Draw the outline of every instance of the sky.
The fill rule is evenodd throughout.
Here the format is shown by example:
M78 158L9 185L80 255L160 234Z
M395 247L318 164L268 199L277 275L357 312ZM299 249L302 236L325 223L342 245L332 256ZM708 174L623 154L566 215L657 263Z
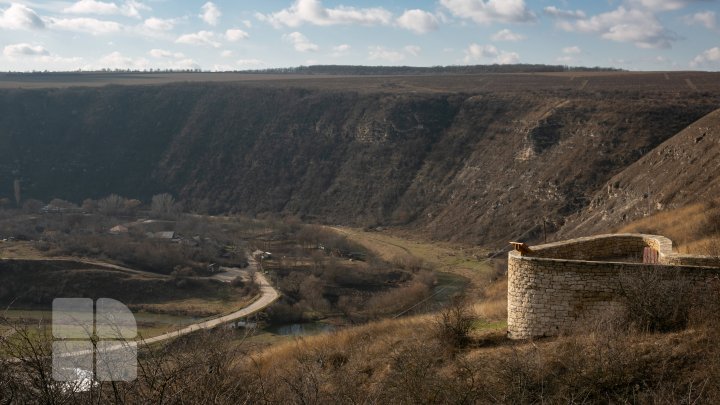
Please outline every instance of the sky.
M363 0L359 1L341 0L82 0L76 1L0 0L0 71L62 71L116 69L199 69L207 71L258 69L319 64L432 66L443 65L526 63L613 67L631 70L720 70L720 0Z

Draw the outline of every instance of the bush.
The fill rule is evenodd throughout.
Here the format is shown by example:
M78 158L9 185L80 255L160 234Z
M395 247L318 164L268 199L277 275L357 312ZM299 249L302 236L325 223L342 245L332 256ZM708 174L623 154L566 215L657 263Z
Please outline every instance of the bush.
M120 215L125 213L127 199L123 197L119 196L115 194L112 194L100 200L99 200L97 204L99 212L105 215Z
M644 331L659 332L678 330L686 326L688 322L692 301L693 288L691 282L679 274L678 270L661 266L648 266L642 270L621 276L620 282L623 300L626 307L626 315L628 323Z
M471 308L463 297L457 296L453 298L450 304L441 311L436 320L436 334L439 340L447 344L452 348L461 348L467 345L470 339L469 335L475 321L475 317Z
M243 288L246 284L245 282L241 276L236 276L231 282L231 286L237 288Z
M170 219L176 218L180 211L180 205L176 203L174 197L166 193L154 195L151 202L151 214L153 218Z

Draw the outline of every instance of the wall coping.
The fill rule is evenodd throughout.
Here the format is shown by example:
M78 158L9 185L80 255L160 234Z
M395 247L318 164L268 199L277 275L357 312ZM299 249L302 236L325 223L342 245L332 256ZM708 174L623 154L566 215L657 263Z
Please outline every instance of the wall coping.
M615 234L603 234L578 238L532 246L529 247L532 253L526 254L522 254L518 251L514 250L509 252L509 256L514 259L537 261L548 261L595 264L640 265L646 265L642 263L625 262L610 260L588 260L569 258L565 258L561 255L549 257L536 256L544 251L549 251L556 248L570 246L590 242L611 239L637 239L642 242L645 246L655 248L658 252L659 264L664 265L682 265L683 267L714 268L720 267L720 258L708 255L701 255L681 254L673 251L673 243L669 238L659 235L632 233L619 233ZM685 264L685 262L700 261L714 261L718 261L718 265L714 266L705 266L701 265Z

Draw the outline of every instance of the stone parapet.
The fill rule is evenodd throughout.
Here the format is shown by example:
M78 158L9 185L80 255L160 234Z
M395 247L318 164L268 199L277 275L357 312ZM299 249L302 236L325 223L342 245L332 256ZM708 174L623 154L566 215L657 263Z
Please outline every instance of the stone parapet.
M717 277L720 272L720 262L717 257L677 254L672 251L672 242L663 236L639 234L609 234L575 239L530 247L530 255L511 250L508 257L508 333L511 338L522 339L545 336L553 336L570 331L577 327L583 319L622 308L622 280L630 279L649 266L666 271L671 271L700 285L710 277ZM658 251L658 265L642 264L643 251L647 246Z

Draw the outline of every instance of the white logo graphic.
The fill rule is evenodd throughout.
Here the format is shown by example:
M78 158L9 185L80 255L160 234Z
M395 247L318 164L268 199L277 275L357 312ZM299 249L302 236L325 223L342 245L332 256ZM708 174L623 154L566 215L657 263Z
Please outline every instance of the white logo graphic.
M84 298L58 298L53 301L52 327L53 339L53 380L77 384L81 390L87 390L88 386L93 384L93 368L95 381L134 381L137 377L137 344L133 340L137 335L137 326L134 316L125 305L115 300L106 298L98 299L93 309L93 300Z

